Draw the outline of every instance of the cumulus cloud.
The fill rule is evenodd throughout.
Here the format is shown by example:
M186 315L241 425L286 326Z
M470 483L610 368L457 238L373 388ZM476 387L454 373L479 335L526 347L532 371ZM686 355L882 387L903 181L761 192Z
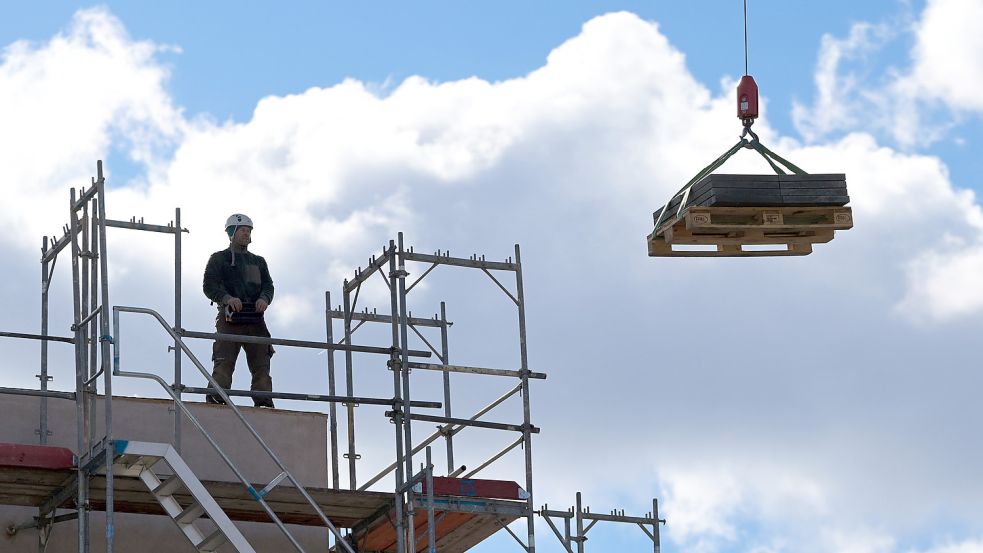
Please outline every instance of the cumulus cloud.
M22 247L21 237L31 236L31 251L39 236L59 228L63 217L45 215L55 210L45 208L54 193L67 204L67 185L84 185L92 171L94 159L107 151L112 140L136 162L147 163L179 138L185 122L164 87L169 71L154 59L162 47L149 42L132 40L120 21L103 9L79 10L68 28L44 43L15 42L4 49L0 58L0 117L6 130L0 138L0 162L6 169L6 182L18 188L16 207L8 207L0 220L0 233L11 247Z
M820 140L833 134L862 129L881 134L907 149L929 145L948 137L950 131L961 123L967 114L979 116L983 107L978 91L983 87L983 72L975 61L983 52L983 42L973 24L983 15L983 3L978 0L929 0L920 14L903 12L879 23L855 22L846 38L824 35L821 42L815 74L816 96L810 107L796 101L793 107L793 119L798 130L808 142ZM884 68L885 50L910 40L913 44L907 64Z
M819 58L815 72L816 96L813 106L807 107L797 101L793 105L793 120L799 132L810 142L823 138L832 132L857 128L864 118L869 118L871 105L875 107L875 113L886 111L885 98L878 94L872 94L867 81L868 77L862 70L866 66L861 63L861 70L852 69L852 62L864 62L892 36L891 28L884 24L877 25L866 22L854 23L847 38L838 38L826 33L821 40Z
M955 397L918 379L926 350L953 345L897 315L941 321L978 314L983 298L959 299L967 270L976 269L983 218L973 194L955 187L940 159L887 148L848 111L830 111L833 89L866 90L860 83L840 82L839 63L883 40L879 27L857 27L846 41L826 40L818 111L833 113L805 132L805 145L758 122L763 140L810 172L847 172L858 226L804 259L656 260L644 256L652 209L737 139L730 82L713 91L690 75L683 56L652 23L622 12L593 19L529 74L494 83L475 78L446 83L413 76L385 93L355 80L258 101L252 119L241 123L186 118L166 90L167 69L155 57L161 46L129 38L122 23L104 9L79 12L69 29L45 43L8 46L0 70L0 111L20 104L0 159L33 186L25 192L25 203L0 205L5 258L25 263L17 282L36 282L35 258L20 249L63 221L41 207L64 205L65 187L89 176L91 163L120 139L145 170L131 182L112 182L110 217L145 216L149 222L167 221L179 205L185 227L185 321L208 321L210 308L197 294L202 259L227 243L220 225L230 211L248 212L257 223L253 249L268 258L279 292L270 313L277 335L305 338L322 335L321 297L400 229L419 245L511 255L511 243L523 243L532 364L550 373L548 384L533 389L544 434L537 438L538 493L569 490L570 482L589 480L586 467L613 467L613 457L630 465L605 474L617 493L593 486L605 498L663 490L671 540L686 550L727 551L749 542L748 551L895 551L920 516L958 505L948 520L979 520L983 503L963 482L976 476L981 451L970 448L953 463L931 455L966 445L963 432L975 431L975 398ZM145 236L112 235L115 302L168 304L171 258ZM515 364L500 341L515 315L481 301L451 302L454 360L477 365ZM446 297L473 299L479 289L469 282L414 291L413 301L428 310ZM281 361L277 387L310 389L313 374ZM954 349L948 382L970 391L969 359ZM763 161L745 151L724 168L729 171L768 171ZM72 85L94 75L114 84L75 92ZM902 493L935 497L914 507L898 497ZM845 517L858 523L839 533L823 530ZM385 295L368 291L362 302L387 307ZM910 393L923 398L924 411L912 416ZM932 447L911 447L910 435L933 441ZM570 444L586 442L574 464ZM571 398L584 398L583 408L571 409ZM46 120L48 110L73 105ZM950 547L976 548L970 540Z
M983 17L983 3L978 0L929 0L915 28L916 43L912 53L914 64L911 75L915 80L918 93L928 98L937 99L956 109L983 113L983 100L978 92L983 89L983 69L977 61L983 50L983 40L975 23Z

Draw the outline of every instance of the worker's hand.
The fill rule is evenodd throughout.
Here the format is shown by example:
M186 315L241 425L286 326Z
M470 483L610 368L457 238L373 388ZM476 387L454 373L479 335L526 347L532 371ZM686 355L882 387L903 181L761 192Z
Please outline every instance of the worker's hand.
M236 297L232 297L226 302L229 307L235 312L240 312L242 309L242 303L240 299Z
M255 303L255 312L262 313L268 308L269 304L265 299L259 298Z

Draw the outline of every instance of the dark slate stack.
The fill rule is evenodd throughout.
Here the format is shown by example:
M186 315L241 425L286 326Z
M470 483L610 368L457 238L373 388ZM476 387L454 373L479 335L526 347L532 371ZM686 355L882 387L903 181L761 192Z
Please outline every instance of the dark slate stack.
M773 175L749 175L711 174L692 186L687 201L687 207L699 206L704 207L716 206L723 207L806 207L810 206L833 207L843 206L849 202L845 178L845 174ZM669 204L662 222L672 219L679 207L681 196L676 196ZM654 212L657 219L662 208Z

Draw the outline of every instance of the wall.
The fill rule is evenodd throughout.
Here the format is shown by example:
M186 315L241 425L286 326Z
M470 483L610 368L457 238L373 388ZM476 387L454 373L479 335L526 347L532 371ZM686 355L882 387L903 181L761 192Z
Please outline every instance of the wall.
M243 407L245 416L298 480L310 487L327 487L327 418L326 414ZM228 407L188 402L190 408L250 481L265 484L280 472ZM169 443L173 438L174 418L172 401L116 397L112 401L114 438ZM120 552L167 553L195 550L171 520L163 516L116 514L115 550ZM0 426L0 442L38 444L39 410L40 398L0 394L0 409L5 423ZM195 427L186 418L182 422L182 456L201 480L232 480L236 478ZM52 434L48 444L77 450L75 402L59 399L48 399L49 425ZM257 551L289 551L294 550L274 524L236 523ZM72 521L55 524L46 553L77 553L77 524ZM0 537L0 551L7 553L34 553L38 551L36 530L31 529ZM308 552L327 551L327 529L290 526L290 530ZM34 508L0 506L0 523L5 527L30 521L38 512ZM104 514L94 511L91 516L91 552L105 551ZM97 403L98 437L103 435L103 397ZM232 551L224 545L220 552Z

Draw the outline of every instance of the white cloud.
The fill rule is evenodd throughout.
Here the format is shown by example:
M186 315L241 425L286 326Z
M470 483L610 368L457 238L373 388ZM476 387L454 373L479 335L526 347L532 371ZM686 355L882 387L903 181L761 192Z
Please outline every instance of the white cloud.
M924 550L924 553L978 553L983 552L983 540L971 540L957 543L948 543L940 545Z
M816 97L811 107L795 102L792 115L797 129L808 141L821 140L832 134L862 129L882 134L906 149L933 144L944 138L964 119L963 115L983 113L983 103L978 92L983 86L983 70L976 61L983 53L983 41L974 24L983 16L983 3L979 0L929 0L920 14L902 13L879 23L859 22L854 24L846 38L823 35L815 73ZM914 43L907 66L883 67L883 52L887 47L909 39Z
M915 80L918 94L926 98L938 99L957 109L983 113L983 99L978 92L983 89L983 69L978 62L983 52L983 37L979 32L977 24L983 17L983 3L979 0L929 0L915 28L916 44L913 50L914 66L910 77Z
M37 238L60 227L63 217L46 208L53 194L66 206L68 185L84 186L93 170L93 160L109 148L111 140L119 140L131 157L141 162L149 162L158 151L179 137L184 121L163 87L169 72L153 59L160 48L152 43L132 40L121 23L103 9L79 10L68 29L43 44L16 42L5 48L0 59L0 118L5 130L0 137L0 163L6 168L5 183L17 189L17 202L5 210L0 222L0 234L19 237L31 236L31 251ZM24 247L22 242L11 240L15 247Z
M719 466L667 467L659 473L666 489L664 497L665 514L672 522L670 534L672 540L687 550L714 551L749 540L748 532L740 526L751 516L758 522L779 519L785 521L801 517L813 520L828 515L827 501L822 485L786 466L769 466L760 464L753 466L728 464Z
M832 132L847 129L856 129L863 119L870 116L869 109L871 103L880 104L884 99L869 95L865 86L865 76L844 68L849 62L864 58L878 50L891 35L891 29L886 25L875 25L865 22L853 24L847 38L840 39L828 34L822 36L819 57L815 72L816 98L813 107L806 107L796 101L793 105L793 120L797 129L807 141L812 142L821 139Z

